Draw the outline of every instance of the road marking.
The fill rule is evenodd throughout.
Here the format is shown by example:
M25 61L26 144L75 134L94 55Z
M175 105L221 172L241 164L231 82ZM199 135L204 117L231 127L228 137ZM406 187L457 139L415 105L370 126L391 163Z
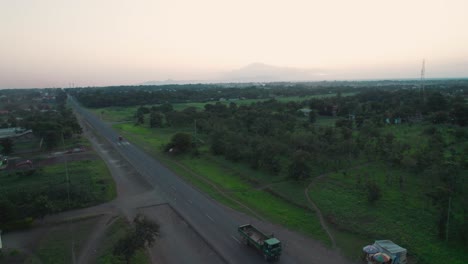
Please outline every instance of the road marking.
M208 214L205 214L213 223L214 221L213 217L212 219Z
M241 244L241 243L238 239L233 236L231 236L237 243Z
M117 142L117 145L121 146L121 143L119 142Z
M188 200L188 203L192 204L194 203L190 200Z
M171 190L172 188L175 192L176 190L177 189L173 186L171 186Z
M123 142L123 145L130 145L130 143L128 142Z

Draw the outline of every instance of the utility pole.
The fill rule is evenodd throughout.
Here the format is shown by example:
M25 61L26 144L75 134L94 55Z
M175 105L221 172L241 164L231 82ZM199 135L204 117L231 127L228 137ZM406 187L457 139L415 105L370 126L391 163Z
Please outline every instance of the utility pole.
M194 135L196 138L197 134L197 128L196 124L197 120L195 118L194 120Z
M446 243L448 242L449 230L449 221L450 217L451 203L451 196L449 196L448 207L447 217L446 228Z
M425 59L423 59L421 72L420 89L420 93L422 94L423 102L425 102L425 82L424 84L425 80Z

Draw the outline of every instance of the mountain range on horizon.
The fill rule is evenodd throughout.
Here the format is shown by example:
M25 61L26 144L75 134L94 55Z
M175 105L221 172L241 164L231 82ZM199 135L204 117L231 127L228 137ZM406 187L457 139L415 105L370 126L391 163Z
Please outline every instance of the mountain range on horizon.
M202 80L176 80L170 79L159 81L148 81L140 84L143 85L157 85L178 84L201 83L218 83L241 82L279 82L283 81L287 82L292 81L315 81L324 80L324 78L327 74L318 69L308 69L288 67L283 67L270 65L263 63L255 62L257 63L252 63L240 68L231 71L218 73L217 78Z

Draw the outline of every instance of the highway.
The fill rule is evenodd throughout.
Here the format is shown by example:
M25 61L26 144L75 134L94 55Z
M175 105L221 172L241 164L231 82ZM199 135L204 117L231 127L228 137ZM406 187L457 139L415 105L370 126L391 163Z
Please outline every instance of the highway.
M181 179L158 161L134 145L126 141L122 142L118 141L119 134L93 114L86 109L80 106L75 100L70 98L70 104L95 130L98 134L113 143L118 152L135 168L170 205L182 215L185 219L213 248L227 263L265 263L261 255L240 243L237 231L238 226L246 223L239 223L235 222L225 208ZM290 256L283 254L279 263L296 263Z

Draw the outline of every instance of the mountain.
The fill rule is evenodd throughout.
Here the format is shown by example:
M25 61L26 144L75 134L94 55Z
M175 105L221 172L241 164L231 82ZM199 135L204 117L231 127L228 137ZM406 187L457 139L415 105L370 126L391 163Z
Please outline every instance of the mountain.
M180 80L166 79L168 80L160 81L149 81L138 84L139 85L163 85L180 84L187 84L202 83L206 83L211 81L201 80Z
M230 71L215 74L217 78L202 80L176 80L168 79L164 81L149 81L139 84L142 85L162 85L173 84L208 83L244 82L270 82L293 81L313 81L324 80L327 74L326 74L318 69L305 69L289 67L284 67L274 66L262 63L253 63L241 68Z
M225 73L222 77L223 81L242 82L265 82L288 81L304 81L323 80L325 74L321 71L317 69L306 69L287 67L281 67L269 65L262 63L253 63L241 68Z

